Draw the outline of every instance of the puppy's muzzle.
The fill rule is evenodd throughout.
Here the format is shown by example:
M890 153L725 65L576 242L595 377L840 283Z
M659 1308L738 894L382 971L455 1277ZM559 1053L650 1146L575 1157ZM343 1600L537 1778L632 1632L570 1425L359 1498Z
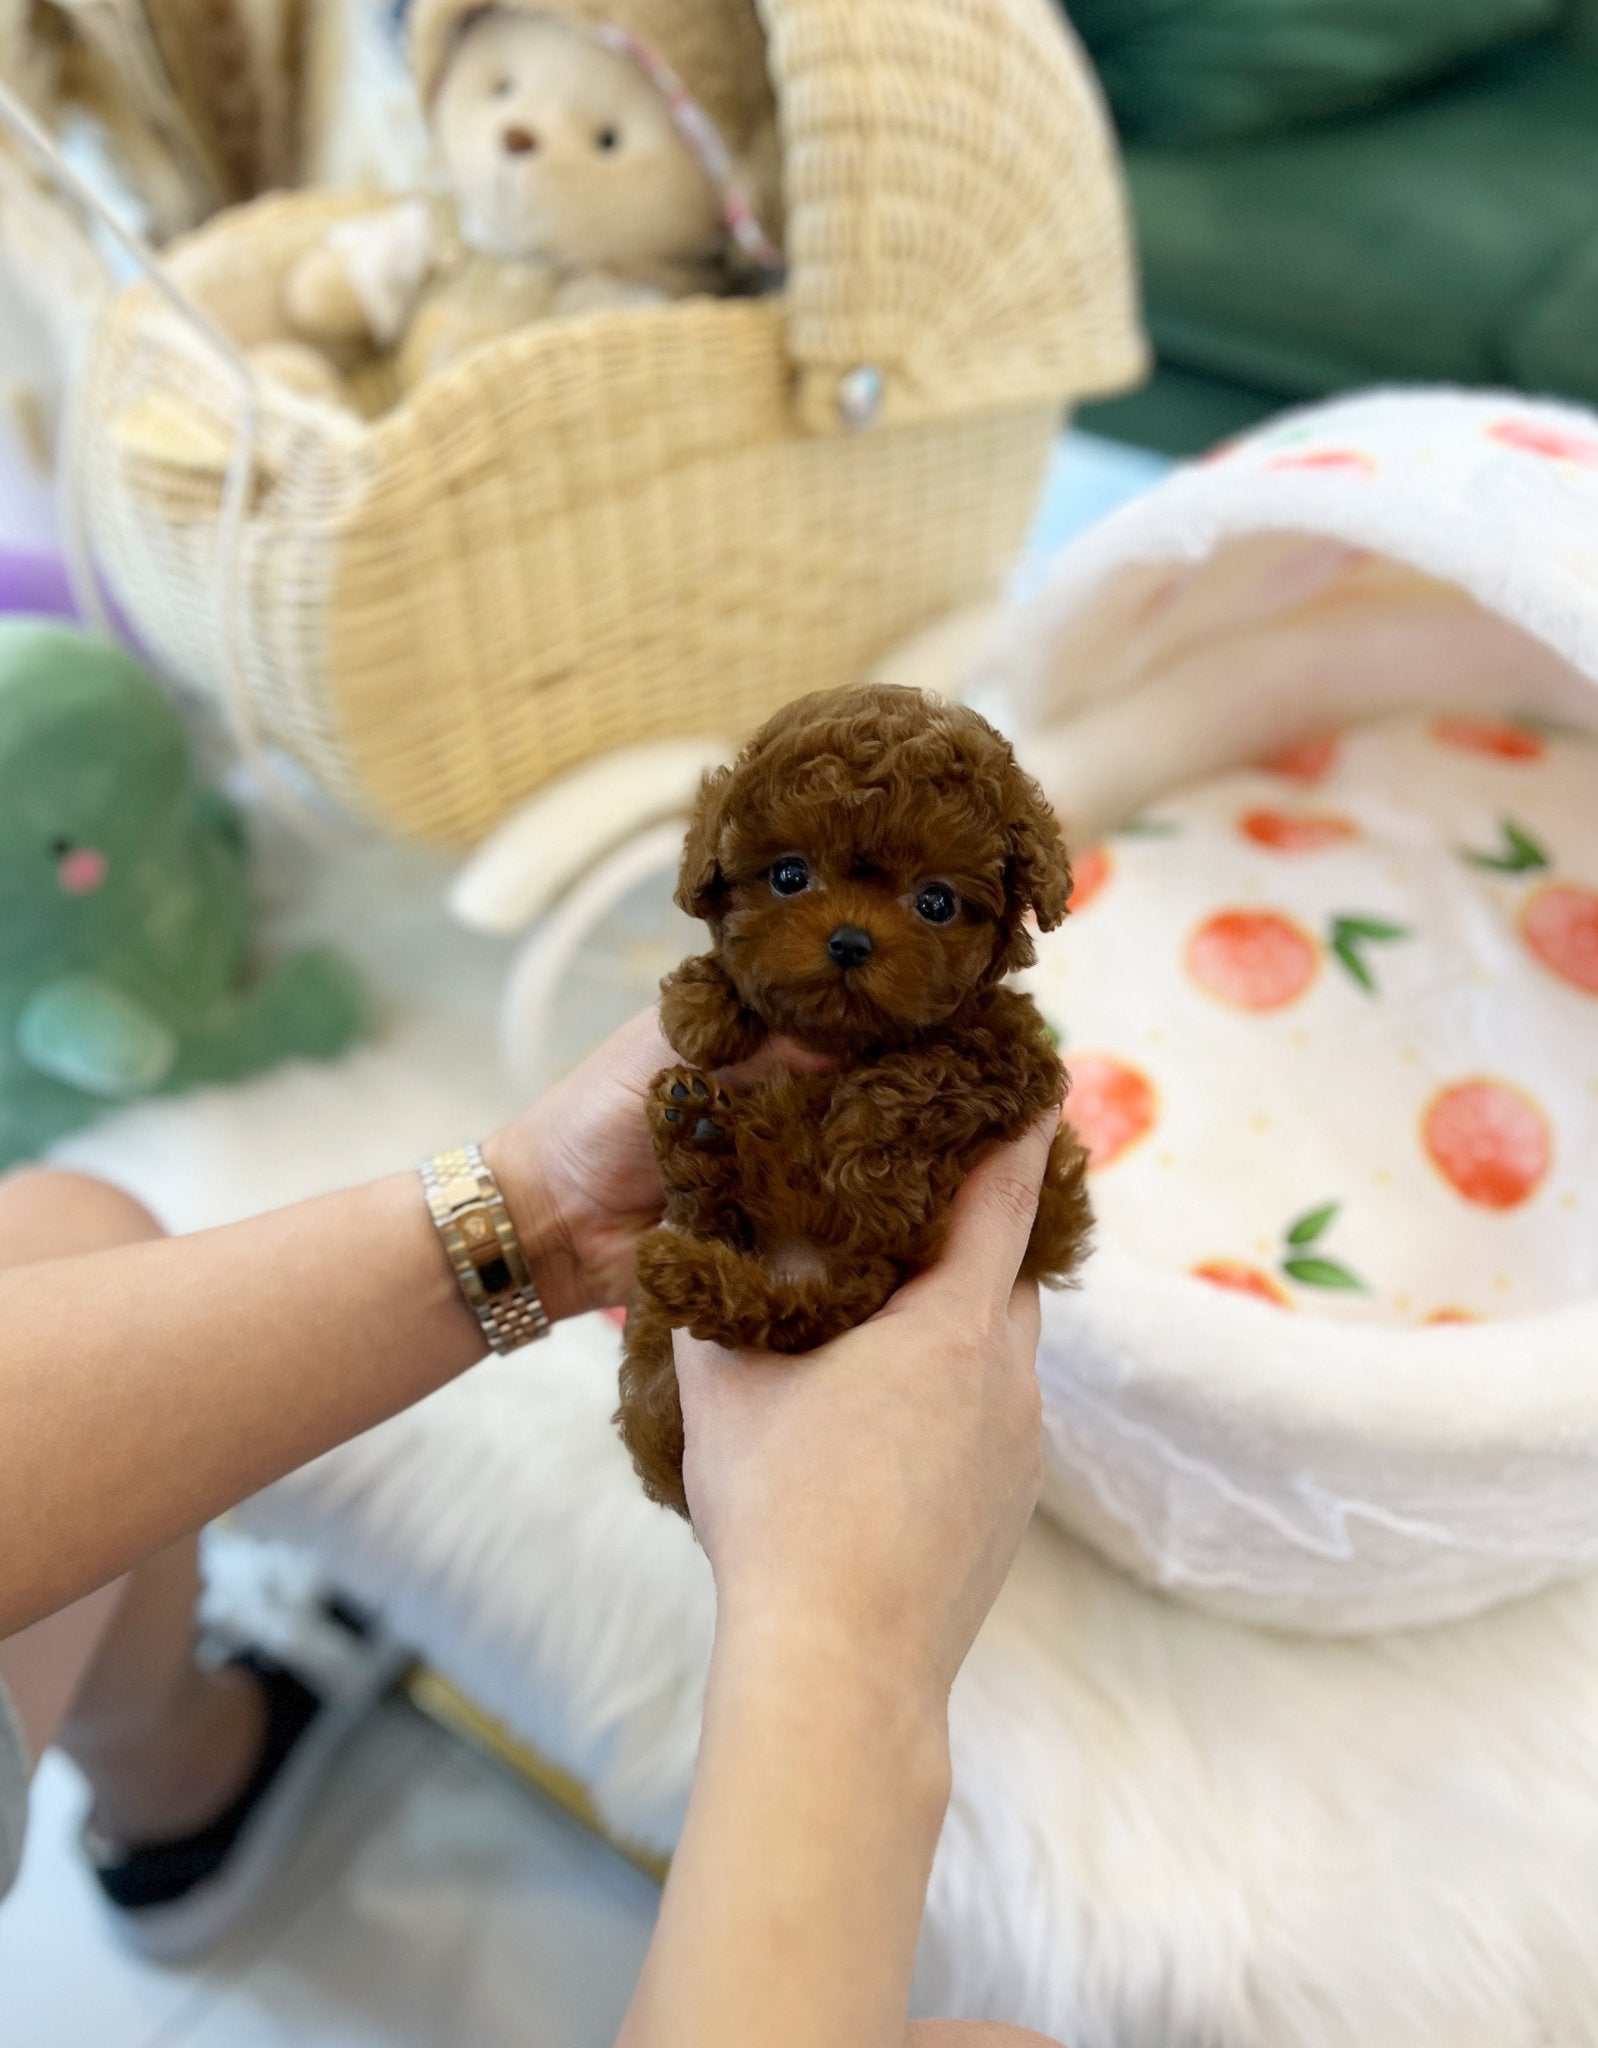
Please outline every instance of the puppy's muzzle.
M858 926L844 925L834 929L827 942L827 954L836 966L847 971L860 968L870 959L873 949L873 942L869 933Z

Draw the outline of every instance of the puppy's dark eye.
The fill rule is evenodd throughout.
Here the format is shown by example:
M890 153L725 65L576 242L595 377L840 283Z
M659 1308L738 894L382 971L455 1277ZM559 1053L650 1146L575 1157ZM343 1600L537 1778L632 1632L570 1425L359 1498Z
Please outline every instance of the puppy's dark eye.
M770 884L775 894L784 897L791 897L805 890L810 883L810 873L807 863L799 857L790 856L777 861L770 870Z
M514 88L515 81L510 75L503 75L496 79L491 89L491 97L502 99L509 96Z
M613 153L621 148L622 138L621 132L613 127L606 127L599 130L595 137L595 146L601 153Z
M932 883L925 886L916 897L915 908L919 916L931 924L942 925L952 920L958 908L958 900L953 890L944 883Z

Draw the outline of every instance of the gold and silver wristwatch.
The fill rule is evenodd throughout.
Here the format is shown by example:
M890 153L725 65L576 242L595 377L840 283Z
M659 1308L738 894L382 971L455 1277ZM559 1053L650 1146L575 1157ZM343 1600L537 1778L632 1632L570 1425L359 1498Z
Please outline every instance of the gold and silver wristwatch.
M550 1323L502 1196L476 1144L443 1153L425 1162L420 1169L428 1206L457 1280L493 1351L505 1355L549 1335Z

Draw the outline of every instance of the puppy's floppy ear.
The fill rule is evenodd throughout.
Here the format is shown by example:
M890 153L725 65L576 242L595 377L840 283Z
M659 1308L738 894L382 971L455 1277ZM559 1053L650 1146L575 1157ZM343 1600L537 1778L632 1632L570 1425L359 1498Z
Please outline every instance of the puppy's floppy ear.
M707 919L713 915L724 883L718 858L725 803L733 771L725 766L705 773L687 832L675 898L679 907L692 918Z
M1038 783L1016 766L1011 773L1008 790L1009 874L1012 895L1021 900L1017 907L1031 906L1040 930L1052 930L1064 919L1072 886L1072 875L1059 822Z

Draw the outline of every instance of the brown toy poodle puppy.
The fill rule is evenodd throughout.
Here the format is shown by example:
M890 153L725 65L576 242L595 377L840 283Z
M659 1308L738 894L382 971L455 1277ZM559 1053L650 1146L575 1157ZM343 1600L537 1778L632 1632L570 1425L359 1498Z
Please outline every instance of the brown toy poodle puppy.
M707 775L687 837L676 901L710 926L713 951L685 962L662 984L664 1034L686 1063L659 1076L648 1109L667 1196L664 1222L638 1248L639 1295L628 1317L618 1422L648 1494L684 1514L682 1422L670 1335L676 1326L726 1346L802 1352L865 1320L939 1252L953 1195L976 1158L996 1141L1014 1139L1063 1096L1067 1080L1036 1005L1002 980L1035 958L1025 916L1047 931L1064 918L1072 878L1055 816L1002 737L977 714L903 688L871 687L816 694L787 706L752 739L733 766ZM1070 1279L1085 1250L1090 1223L1082 1147L1063 1126L1052 1151L1023 1274L1057 1285ZM704 1072L747 1059L771 1032L836 1059L832 1071L773 1077L735 1101Z

